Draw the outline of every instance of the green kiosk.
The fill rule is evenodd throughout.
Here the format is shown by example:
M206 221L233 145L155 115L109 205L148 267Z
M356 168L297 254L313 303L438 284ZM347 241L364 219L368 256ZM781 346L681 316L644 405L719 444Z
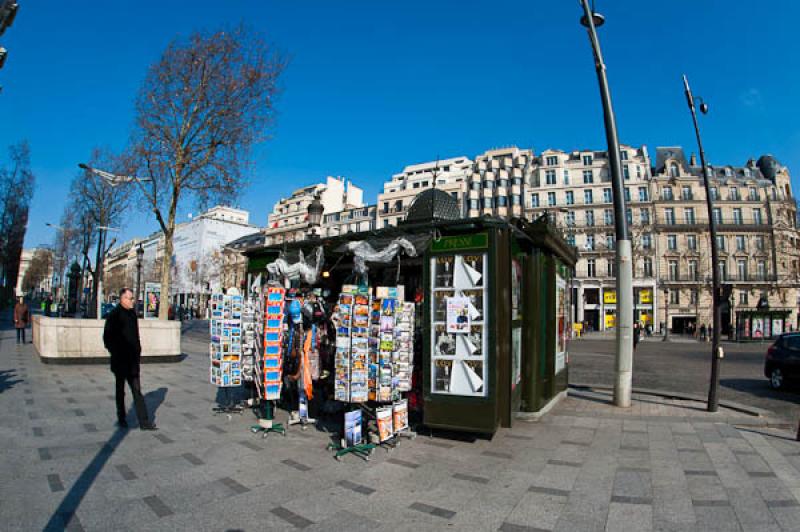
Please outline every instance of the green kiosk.
M362 241L377 251L399 237L412 244L416 252L394 262L369 264L369 285L380 286L391 280L405 287L405 300L417 302L421 352L415 353L415 365L420 365L423 423L432 428L492 434L499 426L511 427L518 412L539 412L567 389L567 341L570 334L570 301L572 274L578 256L544 216L531 224L525 220L490 217L463 219L454 198L437 189L421 192L410 209L405 222L396 227L326 238L319 238L273 246L251 246L243 252L249 258L248 273L257 274L279 256L311 256L314 249L322 247L325 264L320 286L336 294L342 285L352 281L354 263L349 244Z

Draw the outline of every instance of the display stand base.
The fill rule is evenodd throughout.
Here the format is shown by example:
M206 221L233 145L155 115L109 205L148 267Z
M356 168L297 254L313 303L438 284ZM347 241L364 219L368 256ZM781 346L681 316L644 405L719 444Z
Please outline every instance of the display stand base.
M315 425L317 421L315 418L311 418L293 417L294 411L286 423L290 426L297 425L297 424L301 425L301 430L305 431L309 425Z
M238 405L229 405L227 406L219 405L211 409L216 414L225 414L229 415L233 414L237 414L242 415L244 408Z
M352 454L361 458L369 462L372 451L376 448L376 444L366 443L362 443L347 447L341 444L329 443L326 449L335 451L334 457L337 461L341 461L342 457L347 454Z
M265 438L271 433L277 433L282 434L285 438L286 434L286 428L280 423L275 423L270 420L259 420L259 424L250 426L251 432L256 433L262 433L262 437Z

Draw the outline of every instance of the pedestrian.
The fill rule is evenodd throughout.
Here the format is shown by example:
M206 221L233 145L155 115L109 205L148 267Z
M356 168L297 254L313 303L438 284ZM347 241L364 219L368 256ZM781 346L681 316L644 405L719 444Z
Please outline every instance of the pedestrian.
M111 370L115 377L116 385L116 400L118 427L123 428L128 428L125 404L125 385L126 381L130 387L139 424L141 430L157 430L156 426L150 421L140 386L140 370L141 348L138 326L138 321L134 306L134 296L132 290L124 287L120 292L120 303L107 314L103 337L104 343L111 356L110 361Z
M633 346L634 350L636 349L640 340L641 336L641 330L639 322L635 322L634 324L633 339Z
M51 315L52 296L48 296L45 302L45 306L44 310L45 316L50 317Z
M13 313L14 323L17 335L17 344L26 344L25 334L25 330L30 320L30 312L28 307L25 302L23 297L19 297L17 302L15 305Z
M703 323L700 328L700 337L702 341L705 341L706 339L706 334L707 330L706 329L706 325Z

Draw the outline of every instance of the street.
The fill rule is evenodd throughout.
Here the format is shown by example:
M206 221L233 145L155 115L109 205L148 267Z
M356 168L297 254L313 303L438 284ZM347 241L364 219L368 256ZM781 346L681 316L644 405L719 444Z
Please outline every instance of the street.
M710 369L710 344L682 339L666 342L654 337L644 340L639 344L634 356L633 383L634 388L645 388L697 395L707 396L708 392ZM770 342L741 344L723 342L725 357L721 363L720 398L769 410L777 417L796 423L800 415L800 386L778 391L771 389L763 373L764 355ZM586 338L573 340L570 345L570 383L613 386L614 378L614 341L612 336Z

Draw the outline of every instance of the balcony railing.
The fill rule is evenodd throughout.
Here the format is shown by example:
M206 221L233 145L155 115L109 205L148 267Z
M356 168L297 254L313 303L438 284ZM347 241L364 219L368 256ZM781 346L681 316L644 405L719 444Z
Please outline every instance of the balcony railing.
M729 283L734 282L746 282L759 283L774 282L777 280L775 275L771 274L757 275L759 274L747 274L741 275L737 273L726 273L721 276L720 281ZM704 275L679 274L677 275L667 275L663 278L664 282L672 283L685 282L699 282L706 283L710 285L712 281L710 274Z

